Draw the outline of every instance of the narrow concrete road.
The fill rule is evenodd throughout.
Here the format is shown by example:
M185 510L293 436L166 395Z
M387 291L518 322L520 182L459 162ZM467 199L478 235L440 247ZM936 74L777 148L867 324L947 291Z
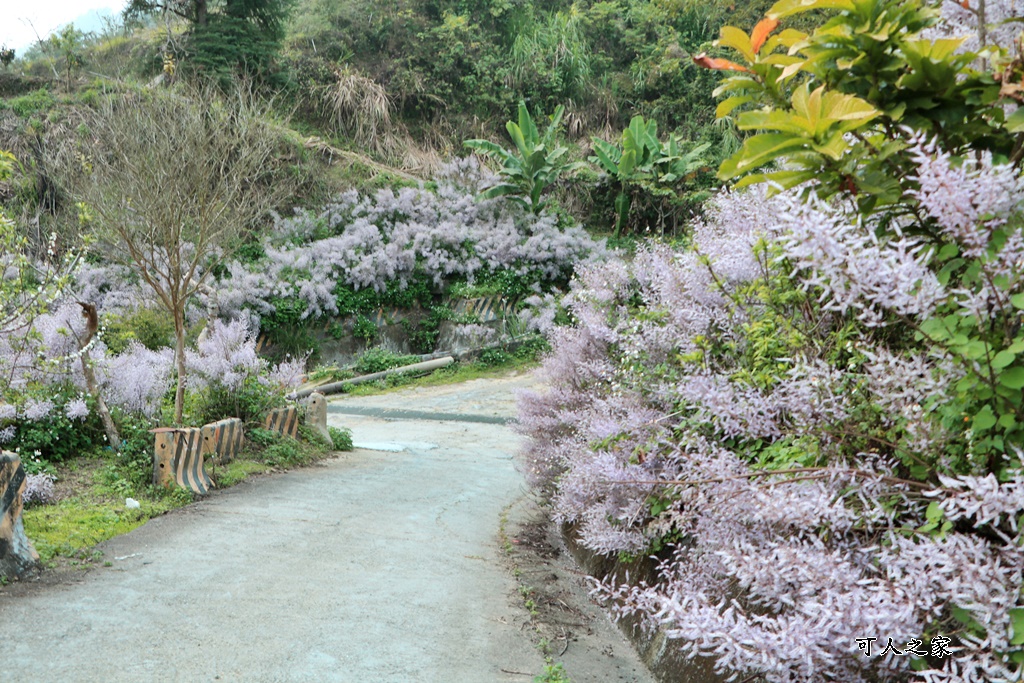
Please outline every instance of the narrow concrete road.
M511 460L518 440L499 420L385 419L372 414L383 409L507 419L514 413L510 388L533 381L526 376L331 403L329 421L353 428L356 442L366 447L319 466L248 482L148 524L99 547L112 566L87 573L80 582L0 598L0 680L5 682L132 681L278 681L376 683L527 681L543 670L543 658L527 628L529 620L502 559L497 533L503 510L525 497L524 485ZM608 676L575 680L647 681L646 674L629 657L609 664ZM629 650L619 638L619 652Z

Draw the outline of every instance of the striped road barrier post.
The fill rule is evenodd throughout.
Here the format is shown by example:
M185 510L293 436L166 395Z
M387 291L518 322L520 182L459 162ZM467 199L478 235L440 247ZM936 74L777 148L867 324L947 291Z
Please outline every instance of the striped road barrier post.
M25 533L22 519L23 499L26 477L20 458L17 454L4 451L0 453L0 576L16 577L39 565L39 557Z
M220 465L227 464L240 452L243 444L243 424L240 418L228 418L216 422L207 424L201 428L202 448L205 461Z
M155 485L169 487L175 484L200 495L206 495L213 486L205 470L204 455L202 445L201 432L200 428L171 428L150 429L155 435L154 464L153 480Z
M288 407L271 410L267 415L265 422L265 429L293 438L297 438L298 423L298 412L295 406L288 406Z

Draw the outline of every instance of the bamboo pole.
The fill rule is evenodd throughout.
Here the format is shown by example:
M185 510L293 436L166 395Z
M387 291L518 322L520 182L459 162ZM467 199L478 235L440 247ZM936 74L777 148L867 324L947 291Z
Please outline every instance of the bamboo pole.
M356 385L373 381L400 374L419 372L430 372L448 366L456 361L451 355L441 358L425 361L365 375L316 387L312 387L289 394L285 397L291 400L298 400L307 397L315 392L326 394L339 393L346 385Z

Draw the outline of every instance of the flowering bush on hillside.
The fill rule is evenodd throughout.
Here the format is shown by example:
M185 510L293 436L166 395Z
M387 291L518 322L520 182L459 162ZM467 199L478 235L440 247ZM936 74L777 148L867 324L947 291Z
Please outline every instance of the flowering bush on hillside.
M54 476L44 473L42 474L27 474L25 481L25 486L22 497L23 502L26 506L36 504L43 505L53 503L55 498L54 489Z
M549 394L524 397L520 422L531 439L525 454L530 474L551 493L557 519L574 523L583 545L602 553L658 554L658 581L634 586L611 577L597 590L617 608L662 625L686 655L709 657L730 680L805 681L1019 681L1024 675L1024 485L1024 232L1024 184L1021 180L1020 54L962 52L961 40L930 41L923 33L941 25L938 7L899 0L779 0L750 32L725 26L720 41L740 62L700 55L696 63L726 72L719 111L749 135L718 172L742 186L771 180L782 194L733 195L720 199L717 214L696 231L692 250L679 253L654 246L627 263L583 272L565 303L577 326L553 331L553 354L544 366L553 386ZM776 33L780 20L815 10L829 14L807 34L792 26ZM984 3L960 3L981 18Z
M982 155L958 165L932 144L917 140L917 198L934 239L905 221L880 231L877 217L846 213L837 203L752 192L723 196L685 253L654 245L633 260L582 271L565 302L577 325L552 331L553 354L543 364L551 390L522 397L520 422L530 440L523 453L528 474L552 494L556 520L576 523L581 542L596 552L638 554L663 549L658 582L634 587L611 578L597 590L621 612L638 613L663 626L685 654L714 657L717 669L736 678L758 675L769 681L874 680L985 681L1020 680L1024 621L1020 593L1024 569L1024 462L1020 389L1024 376L1018 308L1024 307L1024 240L1021 229L1024 188L1014 171ZM879 655L889 637L902 655Z
M8 377L0 411L0 439L8 449L40 450L47 460L61 460L89 446L99 435L80 362L79 340L85 336L81 309L75 302L66 302L37 317L28 335L0 335L0 367ZM194 349L188 349L185 357L191 371L189 388L199 397L193 418L202 422L233 415L251 419L271 404L283 401L283 394L300 383L305 359L297 358L274 365L256 354L256 339L243 322L212 321ZM119 354L109 353L100 335L88 349L100 391L109 407L127 415L138 415L153 421L159 417L172 384L173 351L169 348L150 350L134 340Z
M470 282L491 276L517 277L524 288L535 289L568 281L576 264L602 257L604 245L591 239L581 226L561 227L553 214L534 215L504 199L477 201L477 194L490 180L475 158L454 162L438 176L436 192L420 188L382 189L370 196L348 191L317 214L305 212L279 220L272 235L264 243L265 257L253 264L231 263L217 285L217 299L222 315L246 320L256 330L262 318L275 312L280 301L296 299L301 302L301 319L349 313L339 303L345 291L369 290L379 294L407 288L418 280L439 291L454 281Z
M284 405L283 394L301 383L305 358L290 359L274 365L257 354L255 338L244 321L228 321L213 320L198 342L195 351L187 355L193 389L199 398L194 417L199 423L212 421L229 415L241 418L245 421L258 420L267 409Z

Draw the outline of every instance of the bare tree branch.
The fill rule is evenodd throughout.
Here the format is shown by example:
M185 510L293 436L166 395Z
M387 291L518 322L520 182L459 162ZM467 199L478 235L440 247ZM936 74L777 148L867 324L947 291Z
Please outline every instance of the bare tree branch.
M109 245L107 256L134 268L175 320L178 385L174 420L181 423L186 371L184 362L185 306L209 275L209 264L225 257L234 243L257 223L287 192L287 187L275 173L278 136L264 122L264 112L251 97L221 99L211 91L193 92L186 96L161 90L143 95L129 94L104 104L89 124L94 140L93 171L82 183L80 194L93 210L101 243Z

